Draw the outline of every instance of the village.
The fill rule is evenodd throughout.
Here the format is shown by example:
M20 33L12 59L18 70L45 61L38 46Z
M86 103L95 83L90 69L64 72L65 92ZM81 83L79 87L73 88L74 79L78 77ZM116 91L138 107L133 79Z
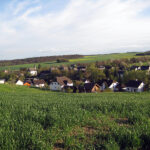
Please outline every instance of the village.
M38 67L34 66L33 68L22 68L18 71L11 71L5 70L0 72L0 84L14 84L19 86L23 86L39 88L45 89L53 91L60 91L70 93L88 93L111 92L138 92L149 91L150 85L149 79L150 75L150 66L148 65L137 66L133 65L128 69L123 66L119 66L115 67L108 65L98 65L98 63L94 63L90 64L74 64L67 66L56 66L48 68L43 68L39 65Z

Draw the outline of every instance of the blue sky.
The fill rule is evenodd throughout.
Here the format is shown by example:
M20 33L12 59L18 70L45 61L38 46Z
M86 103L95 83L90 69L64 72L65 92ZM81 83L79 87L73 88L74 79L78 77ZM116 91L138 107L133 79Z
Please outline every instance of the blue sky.
M96 54L118 52L150 50L150 0L80 0L0 0L0 52L0 59L10 59L30 57L70 54Z

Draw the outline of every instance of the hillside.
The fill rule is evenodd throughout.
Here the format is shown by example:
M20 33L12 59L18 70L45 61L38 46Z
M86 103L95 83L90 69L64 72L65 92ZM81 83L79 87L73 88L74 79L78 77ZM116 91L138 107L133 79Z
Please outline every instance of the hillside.
M0 64L0 66L11 66L16 65L29 64L38 63L49 62L56 61L58 59L74 59L81 58L84 56L80 55L64 55L60 56L50 56L40 57L28 58L24 59L8 60L4 60L2 61L1 59Z
M56 150L61 149L113 149L115 150L120 149L149 149L150 147L150 101L150 93L110 93L88 94L69 94L56 92L44 91L38 89L22 87L18 87L9 85L0 85L0 119L1 123L0 128L0 150L13 149L31 149L29 150L38 149L52 149Z
M115 59L130 58L137 57L136 54L138 53L134 53L135 52L131 53L127 53L105 54L96 55L82 56L78 55L77 54L76 58L69 58L69 56L66 58L69 59L69 62L58 63L56 62L56 58L50 61L46 61L46 59L42 62L37 61L36 63L36 61L32 63L23 64L19 63L19 65L17 62L17 65L8 65L2 66L1 65L0 70L10 69L11 70L19 70L21 68L27 68L35 66L39 67L38 66L39 64L43 67L58 66L63 65L67 65L81 63L87 63L99 61L113 60ZM78 56L80 57L78 58L77 58Z

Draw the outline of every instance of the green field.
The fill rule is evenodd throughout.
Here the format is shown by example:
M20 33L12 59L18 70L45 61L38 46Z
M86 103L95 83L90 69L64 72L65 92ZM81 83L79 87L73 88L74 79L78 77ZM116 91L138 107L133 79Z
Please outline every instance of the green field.
M58 92L43 91L39 89L23 87L19 87L11 85L0 85L0 149L3 150L42 150L46 150L55 149L53 150L66 149L73 150L80 149L87 149L91 150L98 149L108 149L112 150L123 149L150 149L150 93L110 93L88 94L70 94Z
M87 56L82 57L84 58L74 59L70 59L69 62L63 63L65 62L61 63L56 63L56 61L52 62L37 63L33 64L26 64L20 65L8 66L0 67L0 70L10 69L11 70L18 70L22 67L26 68L33 67L34 65L38 66L38 64L41 64L42 67L59 66L57 65L61 66L59 65L68 65L78 63L87 63L99 61L103 61L110 60L126 58L138 57L140 56L134 56L138 53L134 53L134 52L132 53L127 53L111 54L103 54L99 55Z

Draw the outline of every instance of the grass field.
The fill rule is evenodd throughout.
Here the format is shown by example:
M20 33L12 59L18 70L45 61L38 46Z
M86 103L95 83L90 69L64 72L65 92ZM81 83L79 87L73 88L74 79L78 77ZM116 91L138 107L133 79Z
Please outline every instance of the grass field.
M84 56L83 58L75 59L70 59L69 62L63 63L65 62L61 63L51 62L40 63L42 67L58 66L59 64L59 66L62 65L67 65L77 63L87 63L99 61L105 61L110 59L114 60L115 59L130 58L135 57L140 57L138 56L134 56L138 53L122 53L118 54L107 54L88 56ZM22 67L26 68L33 67L34 65L38 66L39 63L34 63L36 64L26 64L20 65L8 66L0 67L0 70L10 69L11 70L18 70Z
M79 149L83 150L87 149L91 150L98 149L106 149L110 150L125 149L150 149L150 93L110 93L88 94L70 94L58 92L43 91L38 89L23 87L19 87L11 85L0 85L0 150L25 150L29 149L40 150L48 150L52 149L56 150L63 149L67 149L74 150Z

